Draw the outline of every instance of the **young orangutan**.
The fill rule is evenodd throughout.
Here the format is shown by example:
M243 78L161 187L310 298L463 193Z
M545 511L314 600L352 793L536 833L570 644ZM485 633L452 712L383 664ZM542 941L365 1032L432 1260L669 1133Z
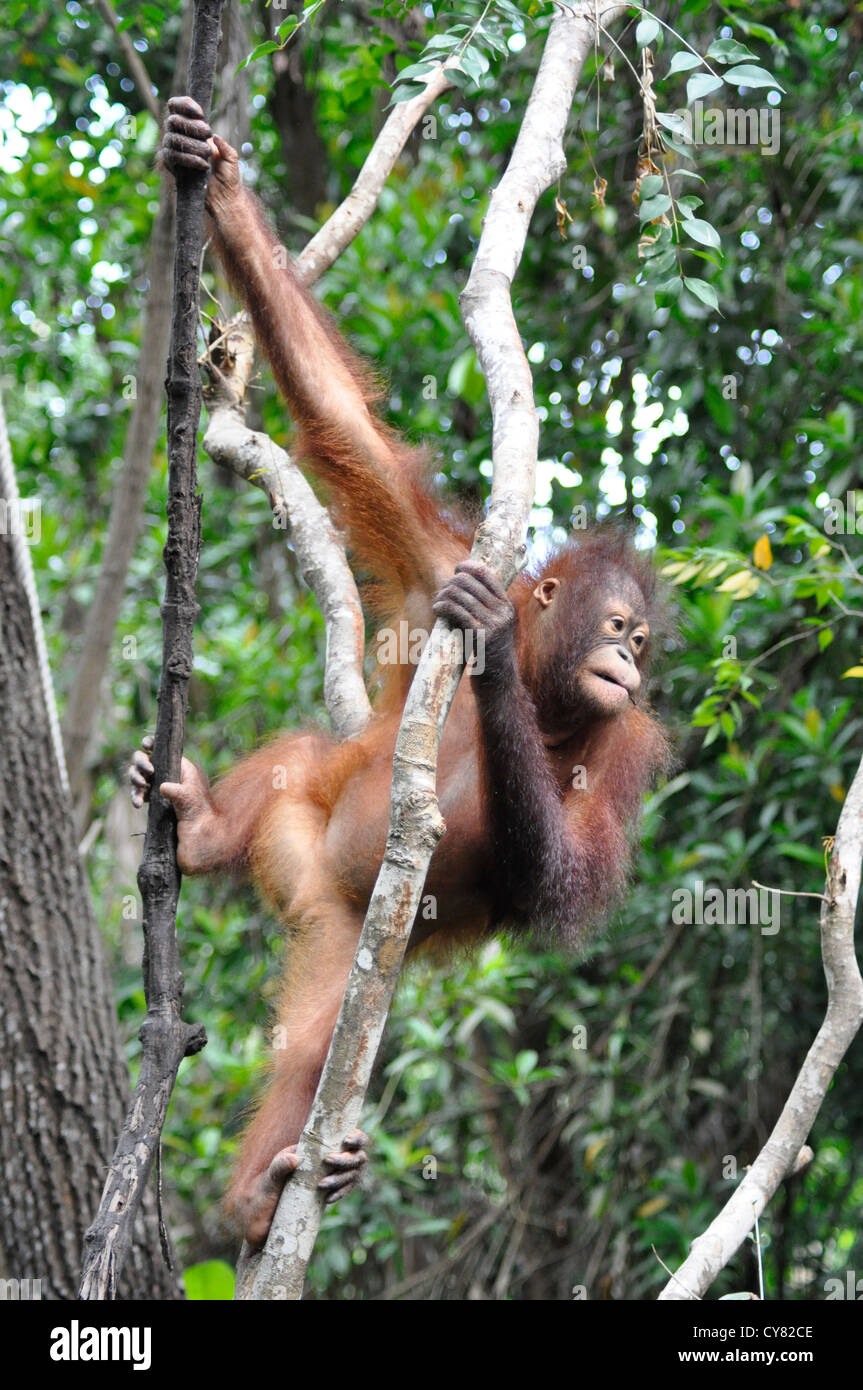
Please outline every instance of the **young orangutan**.
M667 761L667 740L643 702L657 579L651 561L614 530L602 529L558 550L532 578L520 575L507 593L486 566L469 558L470 528L435 497L419 457L375 416L368 377L296 275L240 181L236 151L211 132L194 101L172 98L162 150L165 167L210 168L208 206L214 247L250 314L297 428L294 452L328 486L358 567L375 579L375 611L391 625L430 630L437 614L467 634L484 634L484 661L460 686L441 741L437 786L447 830L432 858L425 891L436 905L436 919L417 918L408 949L428 939L457 943L484 938L498 930L531 929L568 947L577 947L623 889L628 863L628 833L650 779ZM224 869L247 870L287 926L287 967L279 1015L282 1036L269 1089L245 1139L228 1202L251 1246L263 1243L317 1085L383 852L388 824L394 744L412 668L386 667L372 722L362 733L341 743L322 731L285 734L241 763L215 786L186 758L179 783L160 787L177 812L180 868L189 875ZM349 1136L320 1183L332 1200L354 1184L366 1157L358 1133ZM133 799L139 806L150 790L152 766L146 747L134 756Z

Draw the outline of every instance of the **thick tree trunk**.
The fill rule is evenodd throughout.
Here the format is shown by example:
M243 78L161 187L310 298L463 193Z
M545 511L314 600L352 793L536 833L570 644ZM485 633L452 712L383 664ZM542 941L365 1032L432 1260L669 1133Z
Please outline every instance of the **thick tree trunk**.
M0 1277L41 1281L42 1298L74 1299L79 1278L84 1234L97 1208L114 1137L123 1124L128 1084L105 959L75 841L68 801L60 786L39 677L29 607L14 564L11 536L0 535L0 978ZM122 1294L134 1298L178 1297L178 1288L163 1264L151 1203L148 1217L141 1223Z

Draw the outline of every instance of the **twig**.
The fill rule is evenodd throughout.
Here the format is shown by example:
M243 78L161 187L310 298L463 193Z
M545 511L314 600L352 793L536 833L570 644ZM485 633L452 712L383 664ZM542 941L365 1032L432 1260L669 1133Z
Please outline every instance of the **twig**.
M679 1283L684 1292L681 1296L691 1300L700 1301L699 1295L686 1288L685 1286L662 1259L654 1245L652 1245L651 1250L658 1262L669 1276L671 1280Z
M764 891L772 893L777 893L786 896L793 896L813 898L822 902L829 904L830 900L823 894L813 892L781 889L773 887L768 887L755 880L751 880L752 886Z

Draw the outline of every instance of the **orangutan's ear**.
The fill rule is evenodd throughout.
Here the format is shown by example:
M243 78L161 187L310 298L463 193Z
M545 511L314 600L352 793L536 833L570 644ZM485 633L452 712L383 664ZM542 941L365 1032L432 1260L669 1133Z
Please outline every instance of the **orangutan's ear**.
M548 578L541 581L536 587L533 592L533 596L540 604L543 608L547 608L552 602L561 583L560 579L554 578Z

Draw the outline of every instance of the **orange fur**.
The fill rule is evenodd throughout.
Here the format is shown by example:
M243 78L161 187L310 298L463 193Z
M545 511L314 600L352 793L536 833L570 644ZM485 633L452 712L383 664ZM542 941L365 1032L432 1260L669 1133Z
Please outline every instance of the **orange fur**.
M433 857L409 948L439 956L486 939L493 931L526 924L533 902L545 925L558 914L564 940L580 941L586 923L604 912L623 886L628 862L628 832L651 774L668 763L663 731L644 709L628 707L614 718L573 716L570 734L547 748L539 741L545 707L565 707L569 691L577 701L583 663L596 641L598 593L638 593L648 610L655 610L652 566L607 530L553 556L537 577L520 576L509 593L518 615L515 638L519 691L510 725L499 699L491 712L489 689L463 679L444 730L438 765L438 795L447 830ZM243 762L214 788L213 811L225 842L225 866L247 868L288 928L287 969L279 1011L281 1030L270 1089L247 1135L229 1202L245 1222L260 1208L263 1176L275 1153L298 1138L323 1064L355 946L382 857L388 827L393 749L412 667L386 668L374 718L363 733L341 744L317 729L280 737ZM470 525L433 493L422 454L403 445L371 412L380 392L290 267L278 270L277 245L246 192L224 229L217 226L215 244L231 281L243 296L297 428L296 454L331 492L334 511L346 530L356 566L370 582L375 615L430 630L436 592L469 551ZM525 844L535 844L522 872L539 880L546 869L542 826L550 828L547 883L501 902L500 890L513 848L511 808L508 843L492 813L506 779L513 779L509 806L535 806L536 824L525 824ZM560 579L563 595L548 616L532 597L535 583L546 575ZM576 792L571 785L572 768L589 767L588 789ZM575 876L572 903L565 896L566 875Z

